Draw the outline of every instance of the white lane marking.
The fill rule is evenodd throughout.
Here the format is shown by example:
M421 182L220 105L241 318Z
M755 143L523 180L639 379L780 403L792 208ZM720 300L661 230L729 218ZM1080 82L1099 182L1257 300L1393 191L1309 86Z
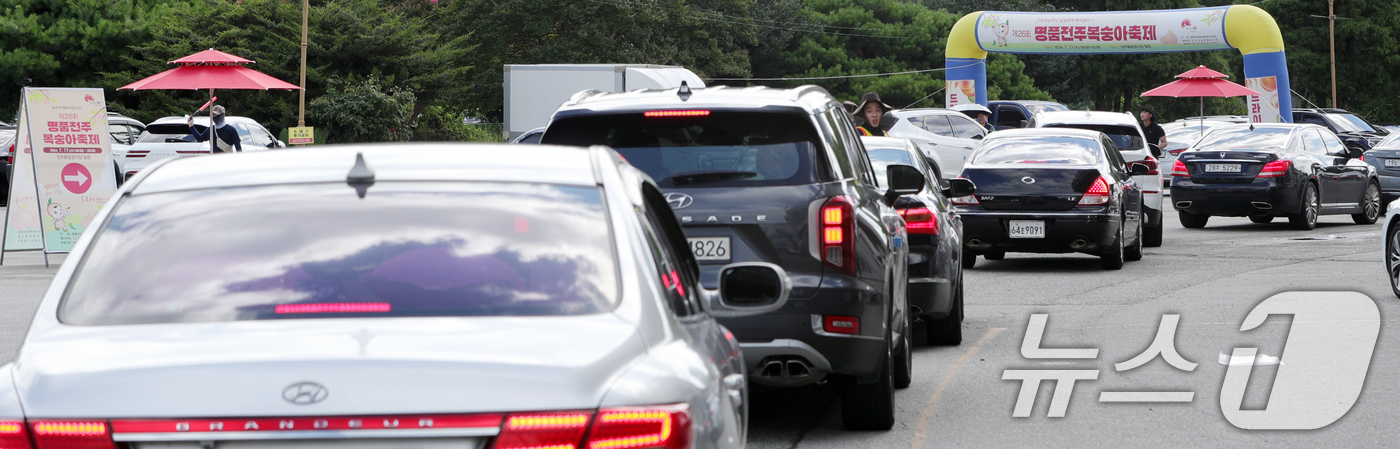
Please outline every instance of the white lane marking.
M1261 353L1254 357L1237 357L1220 352L1218 359L1218 363L1227 366L1263 366L1282 365L1280 358L1266 355Z
M969 348L964 353L947 372L935 389L921 413L914 436L910 445L910 449L920 449L927 435L927 430L937 403L963 364L974 356L982 346L1007 328L993 328L988 331L978 342Z

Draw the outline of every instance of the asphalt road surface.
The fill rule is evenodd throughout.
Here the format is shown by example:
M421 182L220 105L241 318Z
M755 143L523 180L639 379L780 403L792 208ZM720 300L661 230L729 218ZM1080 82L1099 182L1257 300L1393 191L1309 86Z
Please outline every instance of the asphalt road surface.
M966 318L963 344L955 347L915 347L914 384L897 392L897 422L890 432L852 432L842 429L834 384L791 389L754 388L749 446L759 448L1109 447L1205 446L1224 447L1390 447L1400 432L1393 419L1400 400L1399 364L1394 323L1400 304L1390 292L1382 264L1380 225L1354 225L1349 216L1325 216L1315 231L1292 231L1284 220L1261 226L1242 218L1212 218L1206 229L1184 229L1169 213L1163 247L1145 249L1145 258L1118 271L1103 271L1094 256L1010 254L1002 261L980 261L966 275ZM1222 410L1221 392L1228 368L1221 360L1238 347L1253 347L1266 357L1280 357L1292 323L1292 315L1273 315L1252 331L1240 331L1242 321L1256 305L1275 294L1300 291L1356 291L1373 299L1380 311L1380 333L1360 397L1346 414L1328 426L1311 430L1243 430L1232 425ZM51 256L48 269L39 253L8 253L0 272L0 359L12 360L35 308L64 256ZM1097 370L1097 379L1074 382L1064 417L1047 417L1057 382L1041 382L1029 417L1012 417L1023 382L1003 379L1007 370ZM1157 357L1139 367L1118 371L1114 366L1142 354L1154 340L1164 315L1179 315L1173 347L1194 368L1186 372ZM1033 314L1048 314L1041 348L1098 348L1094 359L1033 359L1022 356L1022 343ZM1276 373L1291 367L1257 365L1249 378L1242 409L1265 410ZM1190 403L1100 403L1104 391L1192 392ZM1340 335L1357 323L1332 323Z

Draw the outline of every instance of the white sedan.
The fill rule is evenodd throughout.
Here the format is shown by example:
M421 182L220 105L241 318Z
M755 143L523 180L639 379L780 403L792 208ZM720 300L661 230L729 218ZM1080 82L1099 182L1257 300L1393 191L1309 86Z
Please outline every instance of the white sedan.
M208 141L196 142L184 117L164 117L149 124L134 144L127 147L118 164L125 174L124 178L129 179L142 169L162 159L183 155L210 154L212 150ZM243 151L259 151L287 147L284 143L274 138L268 130L251 118L235 116L227 116L227 124L238 131ZM196 116L194 126L202 132L209 124L209 116Z
M316 151L268 152L170 159L147 168L120 189L76 244L40 304L16 361L0 368L0 447L137 448L489 448L564 447L741 448L745 445L747 387L739 342L714 319L761 314L784 306L791 285L783 269L768 263L736 263L721 269L718 290L705 290L680 226L654 182L606 148L440 144L329 147Z

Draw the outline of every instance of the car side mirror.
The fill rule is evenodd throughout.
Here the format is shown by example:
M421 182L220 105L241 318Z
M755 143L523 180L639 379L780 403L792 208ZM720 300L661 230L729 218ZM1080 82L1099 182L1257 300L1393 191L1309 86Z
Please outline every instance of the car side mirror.
M1128 164L1129 171L1131 175L1136 176L1147 175L1151 173L1151 169L1147 166L1139 162L1133 162Z
M1155 157L1159 159L1163 157L1163 151L1159 145L1154 143L1155 144L1147 144L1151 154Z
M924 174L917 168L912 166L900 164L894 164L887 167L887 178L890 187L885 194L886 201L893 205L894 200L901 196L906 195L916 194L923 190L927 180Z
M758 315L778 310L786 304L791 290L791 282L784 269L775 264L760 262L743 262L726 265L720 269L718 291L706 290L712 315L716 317L741 317Z
M1346 157L1350 159L1356 159L1360 158L1364 154L1364 150L1356 146L1347 146L1345 153Z
M1020 128L1024 128L1028 127L1030 121L1026 120L1020 120L1019 122L1019 126Z
M947 179L948 188L943 189L943 193L946 198L954 198L971 195L976 192L976 186L971 180L962 178Z

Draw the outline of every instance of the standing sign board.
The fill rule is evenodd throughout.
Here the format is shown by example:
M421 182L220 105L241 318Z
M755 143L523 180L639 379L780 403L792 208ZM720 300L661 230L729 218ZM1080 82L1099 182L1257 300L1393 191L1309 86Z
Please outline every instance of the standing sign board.
M294 127L289 129L289 144L314 144L314 127Z
M105 203L116 191L115 169L110 149L110 141L103 90L84 88L26 88L23 97L26 124L31 144L32 170L34 175L45 253L68 252Z
M22 101L15 141L7 211L5 218L3 240L0 244L0 251L30 251L43 249L43 236L41 228L41 214L33 174L30 139Z

